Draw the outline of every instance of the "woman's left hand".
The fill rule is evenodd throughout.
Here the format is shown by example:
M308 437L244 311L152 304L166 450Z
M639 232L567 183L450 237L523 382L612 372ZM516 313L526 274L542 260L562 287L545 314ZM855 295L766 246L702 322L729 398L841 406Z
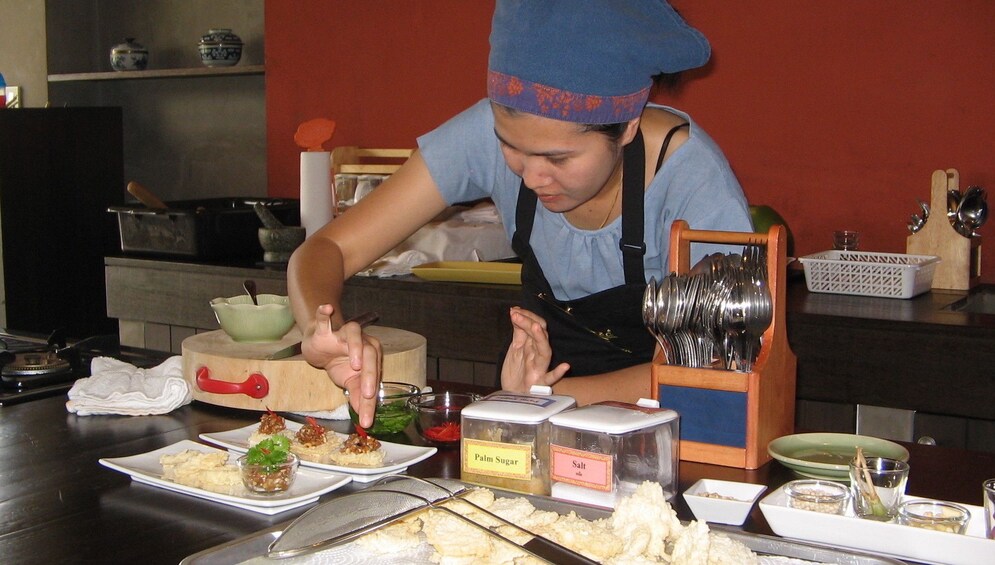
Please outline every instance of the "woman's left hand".
M518 307L512 307L510 314L513 331L512 341L502 365L501 380L502 389L517 392L528 392L533 385L551 386L562 378L569 369L569 364L563 362L553 369L549 370L552 352L544 319L532 312Z

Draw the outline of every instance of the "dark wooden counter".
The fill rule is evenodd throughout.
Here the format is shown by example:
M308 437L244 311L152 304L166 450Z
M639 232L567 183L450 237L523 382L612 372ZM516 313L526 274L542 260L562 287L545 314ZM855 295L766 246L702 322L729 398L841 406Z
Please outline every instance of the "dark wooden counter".
M909 300L809 293L801 273L793 270L788 290L787 327L789 341L798 359L796 424L798 428L854 433L858 403L917 411L914 437L932 436L939 444L995 452L995 381L990 370L995 364L995 315L950 310L946 307L966 297L966 292L930 292ZM358 277L347 280L343 301L347 312L375 310L381 314L380 324L417 332L428 339L428 377L482 385L495 384L496 362L510 335L507 310L519 300L519 286L424 281L412 276L381 279ZM122 344L179 352L182 340L195 332L218 328L208 304L211 298L240 293L243 279L255 278L261 292L286 293L286 267L249 263L207 263L127 257L106 257L108 315L120 320Z
M798 427L852 432L856 403L917 411L915 437L933 436L939 443L995 452L995 381L990 370L995 364L995 315L960 311L950 308L967 297L967 292L929 292L908 300L810 293L801 278L789 287L787 317L789 342L798 359L797 395L800 409L808 408L809 416L827 407L832 415L851 423L850 427L834 426L816 418L796 421ZM989 287L981 287L974 292L988 292Z
M303 513L308 507L270 517L131 482L127 476L98 465L98 458L127 456L147 452L186 439L196 440L199 434L234 429L257 421L258 413L196 403L166 415L138 417L108 416L80 417L66 412L62 396L0 408L0 439L5 443L0 468L2 480L0 550L4 563L178 563L183 557L285 522ZM908 487L910 494L981 505L981 481L995 476L995 455L946 448L910 445L912 471ZM751 482L776 487L796 477L774 461L754 471L683 462L680 468L681 493L701 477ZM409 469L412 475L459 478L458 451L445 451ZM757 533L769 533L769 528L757 506L742 529ZM693 518L680 495L673 502L681 519ZM327 494L322 500L362 487L349 485L340 492Z

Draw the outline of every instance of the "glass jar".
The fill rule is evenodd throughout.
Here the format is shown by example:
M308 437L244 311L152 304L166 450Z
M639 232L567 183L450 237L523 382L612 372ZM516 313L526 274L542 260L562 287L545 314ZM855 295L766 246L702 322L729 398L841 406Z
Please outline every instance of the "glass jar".
M548 459L549 453L549 417L577 405L572 397L552 394L551 388L534 386L528 395L503 391L493 393L461 410L461 479L466 482L527 494L550 495Z
M552 497L613 508L619 498L630 495L646 480L661 484L665 498L669 500L676 494L678 483L679 451L679 415L673 410L661 409L657 400L642 399L636 404L608 401L566 411L551 417L550 458L551 490Z

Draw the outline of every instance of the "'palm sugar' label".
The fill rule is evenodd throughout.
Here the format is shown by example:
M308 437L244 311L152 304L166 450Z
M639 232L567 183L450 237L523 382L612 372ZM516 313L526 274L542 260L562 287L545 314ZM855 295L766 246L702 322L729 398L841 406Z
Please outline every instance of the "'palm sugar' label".
M488 476L512 478L522 480L530 480L532 475L532 444L512 444L463 438L462 453L462 471Z
M578 450L554 444L550 446L550 458L551 480L570 484L604 492L612 492L612 475L613 461L611 455Z

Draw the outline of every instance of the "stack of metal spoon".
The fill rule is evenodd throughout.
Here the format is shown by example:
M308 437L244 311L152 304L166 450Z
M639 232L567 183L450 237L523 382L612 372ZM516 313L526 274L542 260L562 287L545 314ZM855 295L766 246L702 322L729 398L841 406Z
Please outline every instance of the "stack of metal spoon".
M750 372L760 349L760 339L773 319L773 306L768 282L765 246L745 246L742 255L716 253L703 259L684 275L671 274L659 282L651 278L644 294L642 314L644 323L659 344L668 364L699 368L717 368Z

